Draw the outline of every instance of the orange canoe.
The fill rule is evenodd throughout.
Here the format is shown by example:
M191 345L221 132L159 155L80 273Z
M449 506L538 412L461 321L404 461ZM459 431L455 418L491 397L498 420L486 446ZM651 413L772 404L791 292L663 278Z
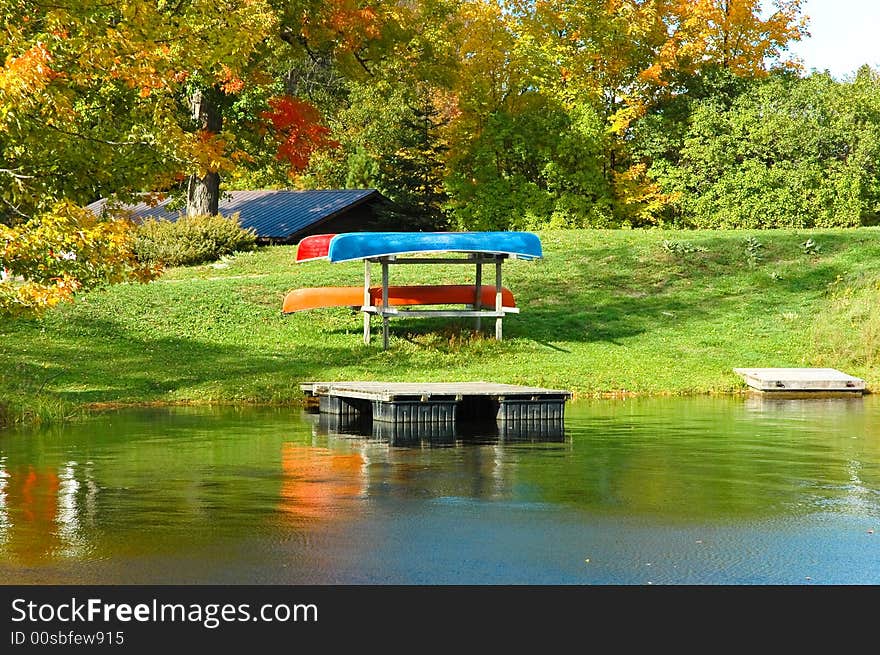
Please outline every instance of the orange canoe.
M475 285L414 285L410 286L389 286L388 291L389 306L410 305L472 304L475 296ZM297 289L289 292L284 299L282 311L285 314L317 308L350 306L360 308L363 304L363 287L329 287ZM484 308L495 308L495 287L483 285L481 289L481 303ZM502 287L502 307L516 307L513 295L509 289ZM382 287L370 287L371 305L378 306L382 301Z

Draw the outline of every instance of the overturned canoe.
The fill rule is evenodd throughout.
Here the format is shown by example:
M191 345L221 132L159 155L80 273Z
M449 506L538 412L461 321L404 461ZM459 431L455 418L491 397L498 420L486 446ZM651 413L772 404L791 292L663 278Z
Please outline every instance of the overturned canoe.
M297 263L319 259L328 259L334 262L408 254L448 252L475 253L512 256L524 259L534 259L542 257L541 241L534 233L505 231L501 232L365 232L311 235L301 240L297 247L296 258Z
M328 257L329 243L336 234L319 234L305 237L299 243L297 248L295 261L298 263L318 259L324 259Z
M419 253L453 252L464 253L478 253L513 256L524 259L534 259L542 257L541 241L536 234L528 232L499 231L495 232L358 232L337 234L330 239L327 257L332 262L338 262Z
M388 286L388 306L455 304L473 304L475 297L475 285L413 285L409 286ZM326 287L297 289L289 292L284 299L282 310L284 314L318 308L351 306L360 308L363 304L364 296L364 287L349 286L351 287ZM494 286L481 286L481 303L483 307L494 308L496 291ZM382 306L382 287L370 287L371 306ZM506 288L502 288L502 307L511 308L516 306L512 292Z

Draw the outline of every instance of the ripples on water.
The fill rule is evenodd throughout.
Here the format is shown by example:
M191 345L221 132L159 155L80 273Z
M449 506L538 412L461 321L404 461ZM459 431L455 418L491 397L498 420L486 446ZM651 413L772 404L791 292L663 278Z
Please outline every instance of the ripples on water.
M107 413L77 424L42 432L0 432L0 578L6 582L115 583L387 583L736 584L880 584L880 498L880 440L876 428L880 401L865 399L778 401L755 398L705 398L578 402L568 405L564 431L499 435L494 425L460 426L456 433L423 436L370 429L364 437L330 419L287 409L139 409Z

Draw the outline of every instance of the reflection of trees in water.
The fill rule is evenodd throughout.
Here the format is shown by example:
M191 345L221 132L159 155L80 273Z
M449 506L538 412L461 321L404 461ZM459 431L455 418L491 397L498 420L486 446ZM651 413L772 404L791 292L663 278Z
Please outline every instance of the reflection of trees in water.
M76 423L28 434L8 434L0 445L0 553L10 561L25 564L72 559L139 556L171 552L183 553L218 542L221 536L251 534L260 517L276 512L279 480L279 445L290 426L289 413L268 433L258 429L252 434L247 423L238 431L230 430L227 414L210 409L199 412L190 408L170 408L159 410L130 410L98 416L81 424ZM229 412L237 425L241 425L240 412Z
M273 413L273 424L242 422L237 411L233 428L220 416L182 409L179 423L175 423L176 407L158 412L128 411L97 418L86 425L71 424L60 430L5 440L0 461L0 557L24 566L69 559L155 556L166 553L184 554L253 537L268 530L287 531L298 519L311 527L352 514L351 502L362 494L366 463L361 454L296 444L289 439L307 436L291 432L290 413Z
M567 429L572 438L571 455L543 469L532 462L520 468L519 477L530 482L543 500L612 515L679 521L754 520L827 511L876 512L880 507L880 443L872 426L879 407L868 399L776 399L737 397L605 400L576 403L569 411Z
M8 530L11 524L9 519L7 507L7 493L8 479L9 475L6 470L5 461L6 457L0 457L0 549L7 541Z
M6 470L5 499L7 519L4 548L9 557L23 563L37 563L62 546L57 530L59 477L54 467L21 466Z

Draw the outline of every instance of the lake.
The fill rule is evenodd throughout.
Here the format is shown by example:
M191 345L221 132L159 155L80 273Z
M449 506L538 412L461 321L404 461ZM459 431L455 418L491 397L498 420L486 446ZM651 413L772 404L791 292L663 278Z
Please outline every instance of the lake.
M330 419L293 408L135 408L96 414L85 421L43 430L0 432L0 581L6 584L606 584L625 585L880 584L880 402L877 398L788 400L736 396L580 401L567 404L564 431L499 436L492 425L464 426L454 435L397 439L378 432L361 436L342 431Z

